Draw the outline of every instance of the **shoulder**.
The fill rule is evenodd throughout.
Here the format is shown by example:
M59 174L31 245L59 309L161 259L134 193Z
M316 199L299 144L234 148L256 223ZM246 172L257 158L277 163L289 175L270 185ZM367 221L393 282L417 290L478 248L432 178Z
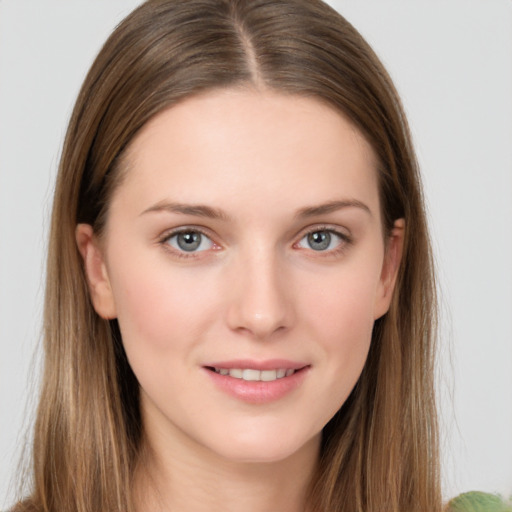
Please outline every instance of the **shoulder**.
M477 491L472 491L460 495L449 502L444 512L512 512L512 503L505 501L501 496Z

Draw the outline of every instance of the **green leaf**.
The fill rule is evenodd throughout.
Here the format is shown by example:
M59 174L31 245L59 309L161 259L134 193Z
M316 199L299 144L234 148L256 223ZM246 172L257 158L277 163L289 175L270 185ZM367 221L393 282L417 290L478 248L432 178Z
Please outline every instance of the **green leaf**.
M446 512L512 512L512 505L504 502L502 498L498 495L476 491L472 491L460 495L450 501Z

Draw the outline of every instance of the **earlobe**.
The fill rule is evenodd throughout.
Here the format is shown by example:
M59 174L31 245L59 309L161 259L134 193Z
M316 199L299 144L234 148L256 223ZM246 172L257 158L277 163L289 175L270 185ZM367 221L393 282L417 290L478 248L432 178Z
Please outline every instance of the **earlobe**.
M398 219L395 222L387 243L384 258L375 305L374 319L377 319L384 315L389 309L399 270L402 256L404 240L405 224L404 219Z
M103 319L111 319L117 317L114 299L106 266L103 253L98 240L89 224L78 224L75 233L76 242L84 263L84 269L91 299L95 310Z

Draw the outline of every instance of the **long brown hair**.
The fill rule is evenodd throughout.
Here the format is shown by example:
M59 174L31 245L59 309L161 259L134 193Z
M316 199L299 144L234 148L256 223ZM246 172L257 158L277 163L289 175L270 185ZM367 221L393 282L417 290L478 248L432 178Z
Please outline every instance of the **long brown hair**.
M122 155L136 133L156 114L189 96L213 89L245 86L313 97L331 105L352 122L369 141L377 157L384 230L389 231L397 218L405 218L404 254L390 311L375 323L370 351L364 370L348 400L324 429L320 461L309 495L309 509L320 512L349 511L369 512L412 511L436 512L441 509L438 467L438 446L434 386L434 348L436 320L434 276L417 164L399 97L385 69L367 43L345 19L319 0L148 0L127 17L107 40L86 77L70 120L59 169L50 234L44 324L45 369L33 444L33 487L31 495L15 509L21 511L70 512L133 511L130 488L142 445L138 385L124 354L117 322L100 319L91 305L82 264L75 242L76 223L90 223L98 234L102 231L112 192L122 178Z

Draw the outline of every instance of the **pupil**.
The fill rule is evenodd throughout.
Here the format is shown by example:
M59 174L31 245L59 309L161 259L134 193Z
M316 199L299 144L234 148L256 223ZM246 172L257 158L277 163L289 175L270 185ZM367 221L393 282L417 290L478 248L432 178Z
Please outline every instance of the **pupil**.
M308 242L311 248L315 250L324 250L329 247L331 240L331 236L329 232L325 231L318 231L320 232L315 232L308 235Z
M200 246L201 240L201 234L196 232L189 232L185 233L180 233L177 238L177 242L179 246L182 250L190 252L196 250Z

